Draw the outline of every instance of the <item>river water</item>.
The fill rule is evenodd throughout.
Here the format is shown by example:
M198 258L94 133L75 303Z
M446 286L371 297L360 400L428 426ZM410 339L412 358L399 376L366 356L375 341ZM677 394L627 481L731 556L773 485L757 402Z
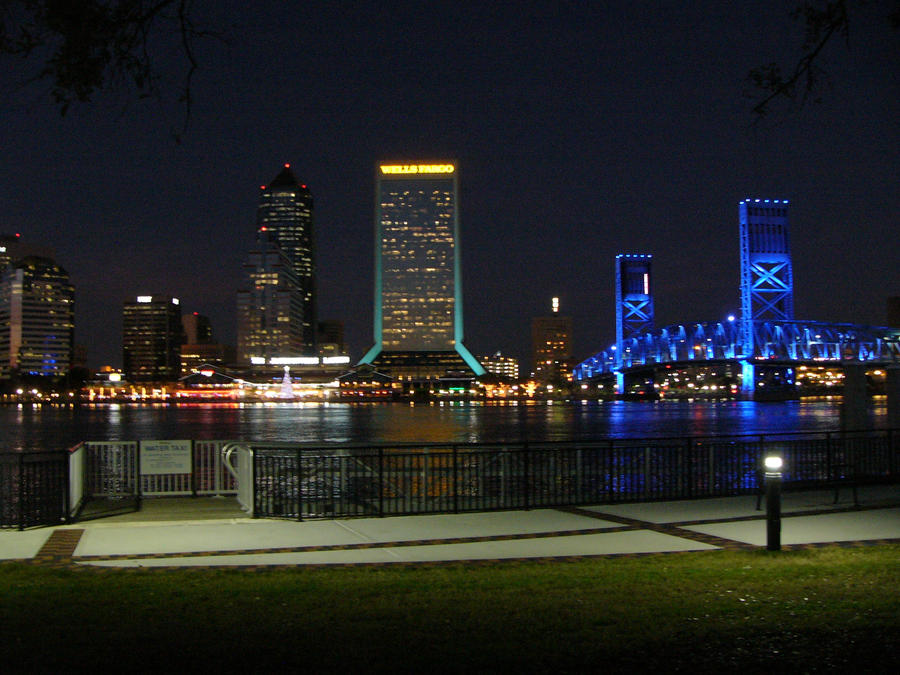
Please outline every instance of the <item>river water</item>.
M81 441L185 439L362 443L535 441L794 432L835 430L839 427L840 399L818 399L785 402L711 401L520 402L516 404L472 403L417 404L399 403L277 403L241 404L113 404L70 406L0 405L0 451L33 451L66 449ZM870 406L873 427L886 426L886 399L876 398Z

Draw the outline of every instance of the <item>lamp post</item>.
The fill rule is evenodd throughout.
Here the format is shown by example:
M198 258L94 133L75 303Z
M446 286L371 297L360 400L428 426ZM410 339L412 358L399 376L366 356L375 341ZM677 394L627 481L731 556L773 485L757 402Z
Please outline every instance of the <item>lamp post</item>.
M767 551L777 551L781 549L781 493L783 461L781 457L772 455L764 459L765 470L766 513L767 527Z

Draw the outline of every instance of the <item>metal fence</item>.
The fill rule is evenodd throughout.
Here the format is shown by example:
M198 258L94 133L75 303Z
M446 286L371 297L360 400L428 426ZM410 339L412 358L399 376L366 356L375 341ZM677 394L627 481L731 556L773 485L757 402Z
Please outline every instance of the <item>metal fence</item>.
M147 463L142 461L142 443L136 441L86 442L81 445L86 453L83 471L83 488L86 499L161 496L217 495L234 494L237 490L234 477L227 471L222 461L221 450L227 441L183 441L185 456L184 466L162 471L148 468ZM144 441L153 444L161 443Z
M110 441L106 442L83 442L65 452L13 453L0 454L0 527L7 528L59 524L84 515L85 507L95 517L140 509L140 498L154 496L227 495L236 494L237 488L236 480L224 467L221 450L226 441L182 441L185 465L170 471L157 471L142 461L142 441Z
M38 525L57 524L67 521L68 515L68 455L64 452L44 452L40 453L14 453L0 454L0 527L21 529Z
M841 433L788 437L681 439L494 445L356 446L336 448L303 446L275 447L252 444L253 516L304 519L349 516L443 513L728 496L757 493L761 486L763 457L778 453L785 461L784 488L826 487L900 481L900 434L888 432L851 434Z
M900 482L900 430L806 435L494 444L360 445L265 444L219 441L180 441L174 468L142 460L142 448L150 450L148 441L85 442L66 452L0 454L0 527L27 527L71 521L92 500L138 508L141 497L169 495L237 495L243 507L253 516L300 519L351 516L445 513L724 496L755 493L760 489L763 457L774 453L784 458L784 488L849 486L879 482Z

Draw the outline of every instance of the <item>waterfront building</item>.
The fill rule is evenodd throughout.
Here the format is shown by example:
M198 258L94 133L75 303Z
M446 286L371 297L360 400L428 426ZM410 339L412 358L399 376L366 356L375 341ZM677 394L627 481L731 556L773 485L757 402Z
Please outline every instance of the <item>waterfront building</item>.
M186 343L182 345L180 349L181 371L183 375L195 372L203 365L209 365L217 367L225 367L234 363L236 355L234 347L214 342L196 344Z
M248 261L244 266L244 278L237 294L237 354L239 367L260 370L272 364L272 359L296 358L304 355L303 295L299 287L292 262L274 236L265 229L259 229L256 249L249 254Z
M267 185L261 186L257 214L257 231L267 231L273 242L280 246L290 263L301 300L301 351L305 356L316 355L316 334L317 326L315 257L313 222L313 199L307 186L298 181L289 164L285 164L280 173Z
M572 356L572 344L573 322L571 317L559 315L559 299L555 297L551 299L551 312L549 316L533 317L532 322L532 351L535 380L541 384L571 382Z
M380 372L368 364L360 364L356 368L344 373L338 377L340 396L342 400L392 400L397 393L393 386L393 378L386 374Z
M66 270L49 258L37 256L27 256L10 263L0 272L0 379L13 379L37 377L59 378L67 376L72 364L74 329L74 290Z
M499 350L495 354L487 356L479 357L479 361L487 372L509 380L517 380L519 376L519 363L517 358L502 355Z
M125 378L130 382L153 382L160 383L177 381L181 373L180 349L184 339L179 299L165 295L145 295L124 303L123 316L123 362Z
M208 401L227 400L243 400L249 391L252 391L252 386L220 366L213 364L201 364L181 377L173 394L174 398L178 399Z
M463 344L463 320L457 166L452 161L387 163L379 165L376 171L374 344L361 361L398 381L423 382L435 381L452 373L473 377L483 375L485 371Z

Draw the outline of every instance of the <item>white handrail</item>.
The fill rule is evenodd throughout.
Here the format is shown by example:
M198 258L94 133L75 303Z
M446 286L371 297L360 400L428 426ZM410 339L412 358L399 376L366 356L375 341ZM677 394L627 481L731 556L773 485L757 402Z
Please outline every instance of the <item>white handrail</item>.
M85 490L84 490L86 459L86 451L84 442L81 442L69 450L69 503L66 505L68 518L75 516L85 500Z
M253 451L248 445L237 443L227 443L221 448L222 462L226 469L235 479L237 486L237 497L240 508L252 516L254 508L254 491L252 470L253 462ZM237 468L232 461L232 454L236 452Z

